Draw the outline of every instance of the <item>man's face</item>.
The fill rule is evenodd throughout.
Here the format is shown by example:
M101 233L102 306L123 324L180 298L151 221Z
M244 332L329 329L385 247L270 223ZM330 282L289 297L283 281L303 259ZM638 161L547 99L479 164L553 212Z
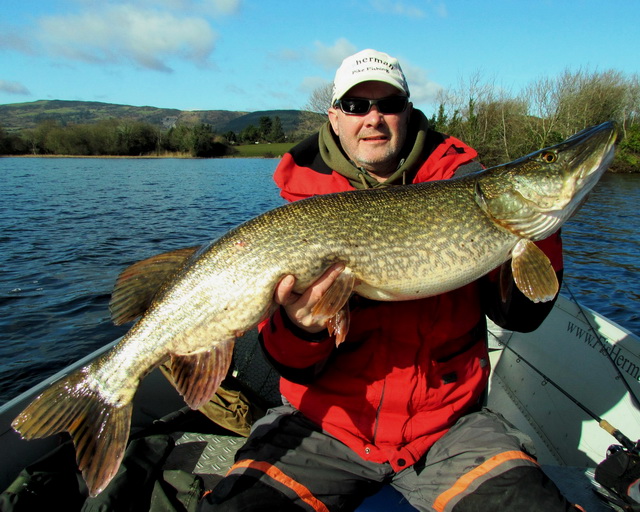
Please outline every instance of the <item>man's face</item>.
M381 181L383 181L396 170L399 162L399 155L406 138L408 122L412 107L410 103L404 111L397 114L381 114L376 105L372 106L368 113L361 115L354 115L346 114L338 107L331 107L328 112L332 127L339 139L343 149L347 155L357 166L365 169ZM402 94L396 88L383 82L369 81L356 85L345 94L343 98L355 98L378 99Z

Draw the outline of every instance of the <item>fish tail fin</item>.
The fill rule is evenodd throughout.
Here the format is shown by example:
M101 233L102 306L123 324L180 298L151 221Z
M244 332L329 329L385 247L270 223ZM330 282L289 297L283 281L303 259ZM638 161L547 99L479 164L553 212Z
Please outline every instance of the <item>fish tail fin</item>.
M131 420L132 406L131 402L118 406L110 404L86 383L84 372L81 370L55 383L29 404L12 422L12 426L25 439L41 438L65 431L70 433L76 449L76 461L86 483L91 497L99 494L116 474L122 460L129 434Z

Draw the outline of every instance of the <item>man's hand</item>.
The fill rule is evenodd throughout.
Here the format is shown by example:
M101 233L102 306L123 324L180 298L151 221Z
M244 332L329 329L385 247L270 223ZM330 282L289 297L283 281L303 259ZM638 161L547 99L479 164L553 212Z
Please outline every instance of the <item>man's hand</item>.
M293 288L295 284L295 277L292 275L288 275L282 278L276 287L274 295L275 302L283 307L290 320L296 325L302 329L310 333L316 333L326 328L327 324L327 319L318 320L310 313L314 307L344 269L344 265L340 263L333 265L301 294L293 292Z

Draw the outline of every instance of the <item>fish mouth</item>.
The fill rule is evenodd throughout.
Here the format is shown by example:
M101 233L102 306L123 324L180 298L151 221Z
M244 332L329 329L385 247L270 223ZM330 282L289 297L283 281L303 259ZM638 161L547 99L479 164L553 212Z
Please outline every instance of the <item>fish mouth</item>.
M617 126L610 121L597 126L583 130L574 135L558 146L558 151L567 153L566 174L565 186L560 198L561 206L570 217L585 199L595 184L609 167L613 160L617 138Z
M580 168L578 175L578 180L583 181L587 186L594 178L598 179L600 175L607 169L612 162L614 157L614 152L618 134L617 129L614 123L605 123L594 128L585 135L592 138L580 148L580 152L576 156L576 163Z
M540 204L529 203L533 210L537 209L540 214L537 231L548 233L574 216L586 201L593 188L613 161L617 136L617 131L614 123L604 123L598 126L584 130L578 133L563 143L564 150L568 152L566 178L561 192L553 205L542 208Z
M476 183L476 199L481 208L500 226L520 236L537 241L548 236L575 214L585 201L589 193L612 162L618 132L614 123L608 122L581 131L557 145L543 149L510 163L496 168L503 185Z
M566 214L575 210L575 205L580 204L612 162L617 138L617 130L615 124L611 122L607 122L600 125L582 130L561 143L536 153L550 155L557 159L559 171L556 182L560 184L559 188L543 186L539 188L526 185L516 188L522 200L527 203L529 208L540 213L552 214L561 210Z

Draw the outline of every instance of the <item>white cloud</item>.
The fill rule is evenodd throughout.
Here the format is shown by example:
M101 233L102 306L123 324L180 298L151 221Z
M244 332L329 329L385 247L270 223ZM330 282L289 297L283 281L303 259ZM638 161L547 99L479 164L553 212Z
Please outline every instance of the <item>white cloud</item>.
M437 101L438 93L442 90L442 86L428 78L426 71L422 68L413 65L400 57L400 62L408 83L412 102L417 103L433 103Z
M243 0L137 0L133 2L130 0L111 0L109 3L113 5L122 5L124 6L134 4L139 7L159 9L185 13L186 12L193 14L204 14L212 16L226 16L235 14L240 10ZM104 6L105 0L76 0L76 2L93 9Z
M420 6L414 5L416 2L401 0L370 0L370 4L376 11L387 14L412 18L424 18L429 15L429 11L438 17L443 18L448 16L446 5L442 0L429 0L417 2Z
M344 58L357 52L359 49L345 38L340 38L331 46L327 46L318 41L313 44L315 48L313 53L315 61L319 63L325 70L335 71L341 64Z
M410 5L403 1L393 0L370 0L372 7L376 10L382 13L404 16L412 18L424 18L426 15L423 9Z
M51 52L73 60L101 63L117 63L132 61L144 68L166 72L171 70L168 62L175 58L185 59L200 65L207 65L217 37L207 21L197 17L176 15L170 12L130 5L107 4L102 8L96 8L77 14L42 17L39 21L38 39Z
M12 81L0 80L0 91L6 93L18 95L31 95L30 91L21 83Z
M269 56L280 62L296 62L304 58L303 52L298 49L284 48L274 52L269 52Z
M298 88L298 90L304 93L310 93L322 87L325 87L332 82L324 78L315 76L304 77Z
M30 37L26 34L24 30L19 30L15 28L0 25L0 49L7 49L27 54L33 54L34 52L33 43Z
M195 2L196 8L200 3L205 11L213 15L233 15L239 11L241 4L241 0L203 0L200 2Z
M436 15L442 18L447 18L448 16L448 11L445 3L443 2L437 1L439 2L431 2Z

